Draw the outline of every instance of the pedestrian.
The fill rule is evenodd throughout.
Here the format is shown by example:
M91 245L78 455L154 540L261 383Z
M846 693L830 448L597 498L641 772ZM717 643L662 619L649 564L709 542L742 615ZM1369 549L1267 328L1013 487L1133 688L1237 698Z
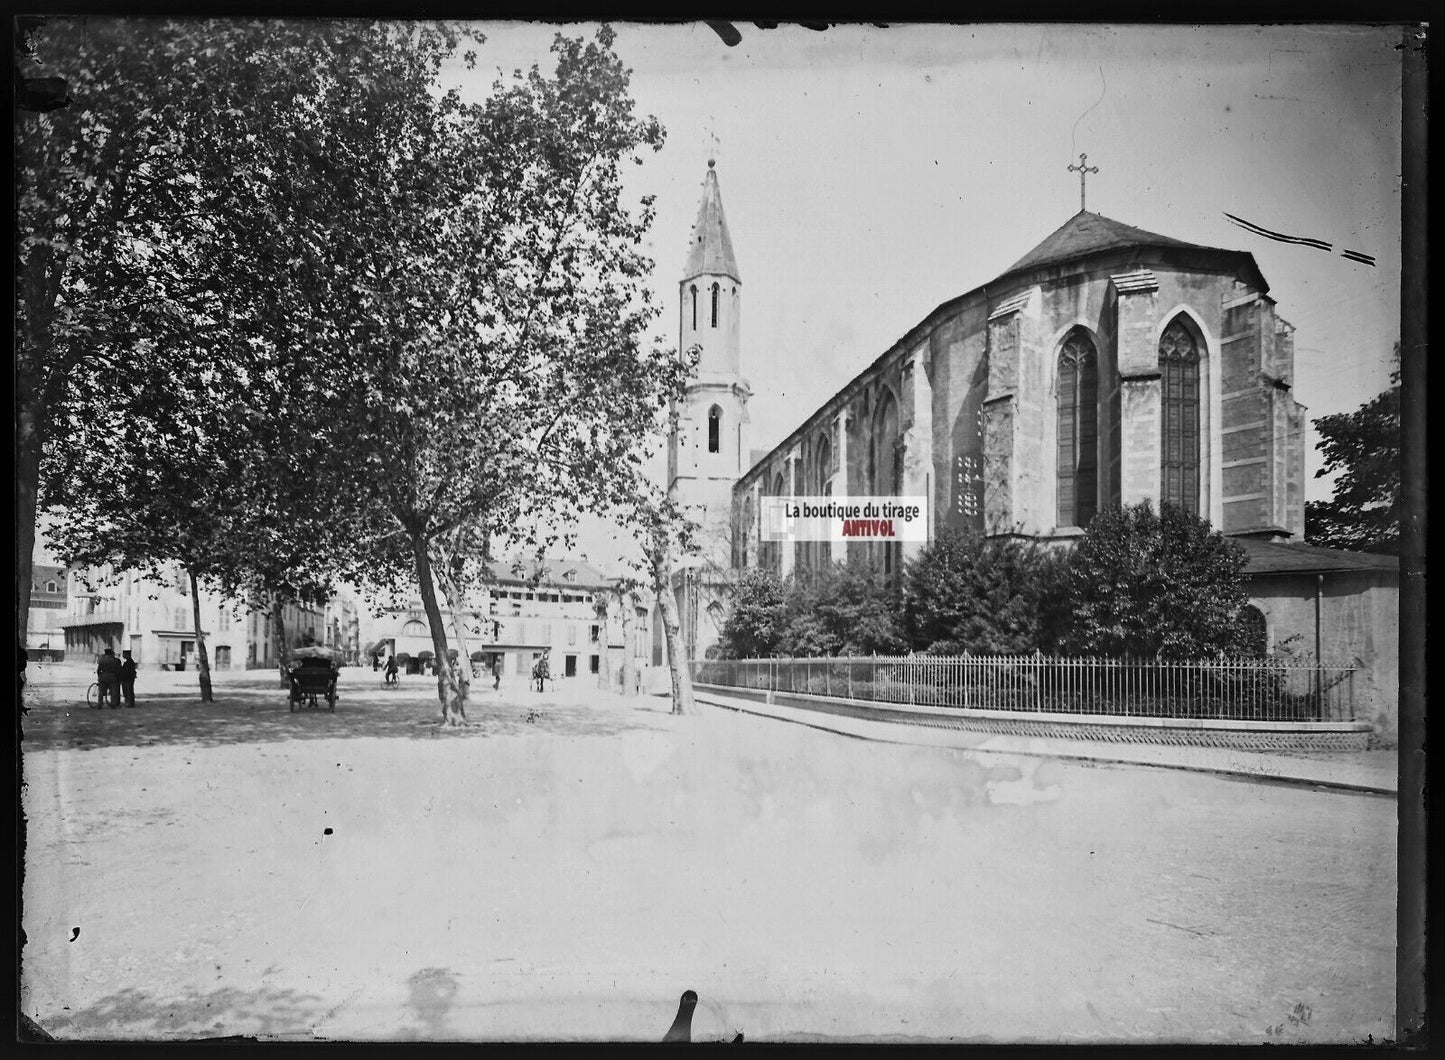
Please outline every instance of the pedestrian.
M502 673L502 667L500 659L493 660L492 668L494 683L494 690L499 690L500 680Z
M372 663L373 671L375 672L380 669L380 655L378 653L372 655Z
M394 654L389 656L385 670L384 679L387 684L397 684L399 668Z
M97 663L98 701L98 708L103 708L107 701L113 709L119 707L120 691L121 663L116 657L112 648L106 647Z
M123 660L120 667L120 685L125 707L133 708L135 704L135 683L138 666L133 658L131 650L122 650Z

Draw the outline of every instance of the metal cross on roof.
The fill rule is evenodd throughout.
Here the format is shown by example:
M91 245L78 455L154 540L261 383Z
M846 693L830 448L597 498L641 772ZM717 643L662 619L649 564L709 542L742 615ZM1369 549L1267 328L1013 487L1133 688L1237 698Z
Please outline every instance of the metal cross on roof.
M1080 175L1080 195L1081 211L1085 210L1085 182L1087 173L1099 173L1098 166L1089 167L1086 163L1087 157L1086 153L1081 153L1079 165L1070 164L1067 168L1069 172L1078 171Z

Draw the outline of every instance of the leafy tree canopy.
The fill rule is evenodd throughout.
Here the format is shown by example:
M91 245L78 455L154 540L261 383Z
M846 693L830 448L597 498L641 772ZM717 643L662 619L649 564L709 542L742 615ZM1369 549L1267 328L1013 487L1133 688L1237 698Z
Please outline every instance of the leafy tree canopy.
M725 658L767 657L774 654L787 626L787 585L771 568L749 568L742 571L732 589L729 611L720 634L721 655Z
M185 422L215 443L197 453L235 444L269 468L249 477L233 463L222 477L260 535L322 524L340 531L341 543L313 538L333 573L392 590L410 581L421 589L439 660L449 656L437 592L455 609L466 582L480 574L494 544L537 544L532 527L626 503L644 478L640 441L653 435L689 364L644 338L657 313L644 282L653 264L639 251L654 212L649 196L633 209L622 198L619 166L662 144L657 120L633 116L627 76L604 26L591 41L557 36L554 74L520 70L476 104L438 86L438 70L459 47L459 33L446 25L327 21L242 24L217 47L195 23L107 23L100 47L73 25L46 43L48 60L87 78L89 60L106 75L105 90L78 94L73 130L55 138L42 115L23 182L31 253L22 259L26 377L34 394L31 438L54 449L68 429L125 388L109 386L122 356L138 378L125 427L139 447L173 360L193 357L214 367L190 401L207 401L211 413ZM90 192L111 211L93 225L94 265L85 271L44 232L74 219ZM438 690L449 718L466 695L443 665ZM76 143L95 186L72 179L60 141ZM57 328L55 306L70 302L95 323ZM126 190L159 184L171 190L130 206ZM119 160L104 155L113 139L130 146ZM151 317L137 328L125 314L133 309ZM47 303L52 265L63 273ZM107 50L135 61L108 64ZM102 491L113 476L88 476ZM66 499L84 509L78 487Z
M1398 553L1401 509L1401 462L1399 349L1397 344L1390 387L1354 411L1317 418L1314 423L1320 435L1324 462L1315 477L1338 472L1333 499L1322 502L1309 502L1306 506L1306 535L1313 544L1350 550L1391 554Z
M1210 527L1208 522L1168 503L1157 514L1147 501L1138 505L1106 509L1095 516L1061 572L1067 607L1056 647L1068 654L1114 656L1159 656L1183 659L1246 653L1250 644L1238 617L1247 600L1241 573L1246 562L1244 550Z
M847 656L900 653L908 649L898 619L896 596L879 571L867 560L854 560L803 574L793 580L786 613L787 623L777 647L780 654L792 656Z
M1033 651L1040 641L1041 597L1047 584L1049 557L1035 545L1009 540L986 541L973 531L946 530L911 562L906 571L902 602L902 625L911 647L939 654L1011 654Z

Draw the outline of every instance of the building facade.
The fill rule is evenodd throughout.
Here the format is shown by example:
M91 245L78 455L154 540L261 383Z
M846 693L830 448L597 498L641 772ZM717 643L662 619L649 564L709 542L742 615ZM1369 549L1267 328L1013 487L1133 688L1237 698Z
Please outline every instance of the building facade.
M648 665L649 607L617 589L618 581L584 562L564 559L546 564L516 562L493 565L490 578L471 594L464 609L468 654L476 674L485 677L499 668L504 684L528 680L536 661L546 655L552 680L587 682L591 686L620 690L625 656L632 656L635 673L644 679ZM427 672L434 652L430 629L419 595L399 607L389 608L366 624L364 662L396 655L408 673ZM447 642L455 648L456 642L449 615L444 609Z
M58 660L65 656L65 632L63 628L68 609L68 590L66 569L62 566L45 563L33 563L32 568L31 600L26 633L26 648L30 658L38 661L43 659Z
M105 567L71 570L67 576L68 604L62 625L67 659L93 661L109 646L117 655L129 649L140 666L174 670L193 669L197 664L197 635L188 574L178 568L171 569L163 579ZM272 633L273 610L250 611L244 602L203 589L199 592L202 629L211 667L217 671L277 666ZM288 647L321 642L325 635L324 608L294 601L285 605L281 616Z

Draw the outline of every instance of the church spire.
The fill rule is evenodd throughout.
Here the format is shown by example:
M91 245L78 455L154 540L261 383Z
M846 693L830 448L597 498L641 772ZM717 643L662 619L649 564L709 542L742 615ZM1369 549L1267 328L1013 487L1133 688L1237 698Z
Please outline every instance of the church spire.
M714 275L727 276L737 281L741 280L724 214L714 159L709 159L703 194L696 221L693 227L683 279L687 280L702 275Z

